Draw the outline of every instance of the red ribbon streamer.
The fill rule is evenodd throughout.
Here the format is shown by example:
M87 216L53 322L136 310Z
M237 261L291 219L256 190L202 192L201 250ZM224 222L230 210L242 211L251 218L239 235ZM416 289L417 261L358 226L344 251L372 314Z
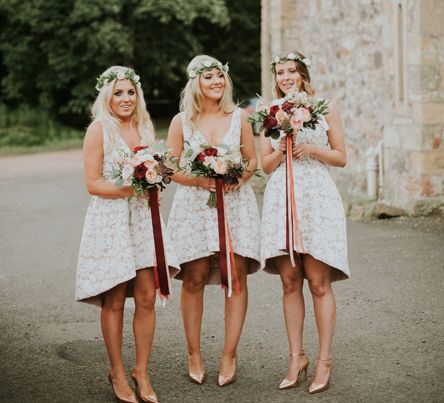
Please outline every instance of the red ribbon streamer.
M152 187L148 189L149 195L149 204L151 213L153 234L154 239L156 262L154 267L154 271L156 282L156 286L159 290L161 295L167 298L171 294L169 282L169 273L166 260L163 239L162 228L160 216L158 193L159 191L157 187Z
M221 283L223 287L229 288L228 272L227 261L227 255L226 234L225 230L226 226L225 219L225 209L223 195L223 191L224 183L222 178L216 178L216 202L218 222L219 242L219 256L221 279Z
M234 250L230 232L226 218L224 199L224 182L222 178L216 178L216 203L218 222L219 244L219 257L222 287L226 287L228 290L228 296L231 296L232 288L231 273L234 274L236 285L236 289L239 293L240 288L235 263ZM229 256L227 252L227 244L228 242Z

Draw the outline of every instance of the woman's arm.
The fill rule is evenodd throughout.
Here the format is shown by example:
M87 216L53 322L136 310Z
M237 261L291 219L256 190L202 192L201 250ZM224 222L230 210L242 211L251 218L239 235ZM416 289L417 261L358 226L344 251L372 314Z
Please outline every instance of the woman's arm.
M170 125L168 132L167 143L167 147L173 149L173 154L177 161L179 161L182 153L183 147L183 134L181 118L178 113L173 119ZM189 186L197 186L212 192L216 192L215 180L211 178L201 177L191 177L181 172L177 172L172 176L172 180L182 185Z
M84 175L87 189L90 194L106 198L121 198L133 196L133 189L129 186L118 187L111 183L104 180L102 176L102 170L104 154L103 149L103 130L101 124L95 120L88 128L84 139L83 150Z
M312 144L298 144L293 147L293 156L296 158L304 158L310 155L315 158L331 166L345 167L346 163L346 156L345 137L340 116L338 111L334 105L329 105L329 109L326 118L330 128L327 132L330 148L331 149L325 149Z
M261 155L262 169L266 174L270 174L272 172L280 165L283 160L286 149L286 142L285 138L281 139L278 149L274 150L271 144L271 139L265 136L263 131L260 136L260 145Z

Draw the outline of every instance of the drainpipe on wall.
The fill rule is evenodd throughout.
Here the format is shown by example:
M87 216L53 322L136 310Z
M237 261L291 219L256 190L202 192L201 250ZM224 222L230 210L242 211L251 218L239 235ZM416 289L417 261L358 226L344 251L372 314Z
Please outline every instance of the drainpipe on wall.
M369 148L366 152L366 161L367 183L367 194L370 199L374 200L378 199L378 195L383 184L383 176L382 153L382 149L383 141L381 140L376 147Z

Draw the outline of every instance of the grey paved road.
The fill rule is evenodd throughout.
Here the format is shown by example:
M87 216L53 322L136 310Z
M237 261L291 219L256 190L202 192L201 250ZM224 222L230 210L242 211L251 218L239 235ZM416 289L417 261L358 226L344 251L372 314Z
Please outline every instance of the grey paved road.
M373 223L349 222L349 246L353 279L335 285L338 309L338 317L334 353L334 370L330 390L320 395L308 396L306 383L296 389L280 392L277 387L287 368L287 346L282 315L279 278L262 273L251 276L249 282L250 295L249 310L239 351L238 382L221 390L215 383L223 334L223 295L218 287L207 288L203 331L203 350L209 380L201 387L190 383L186 376L186 357L178 301L180 283L174 282L175 298L166 309L158 308L158 323L150 370L154 386L163 402L436 402L444 400L443 291L444 268L443 225L439 220L398 220ZM80 234L89 197L84 190L79 151L0 159L0 229L0 402L112 402L113 396L106 379L107 359L99 328L99 312L97 308L73 302L75 270ZM318 348L310 297L307 293L307 315L305 333L305 348L313 363ZM128 304L125 323L124 358L130 370L134 355L131 332L132 305ZM168 212L171 195L164 196L164 218Z

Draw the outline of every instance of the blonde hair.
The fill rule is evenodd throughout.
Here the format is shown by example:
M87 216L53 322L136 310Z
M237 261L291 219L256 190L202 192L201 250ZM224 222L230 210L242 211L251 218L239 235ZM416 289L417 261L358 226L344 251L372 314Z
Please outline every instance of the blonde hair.
M312 97L316 94L311 84L311 80L308 68L304 63L297 59L294 60L297 72L301 75L302 81L302 85L299 91L305 91L308 96ZM276 69L274 64L272 70L272 92L274 98L282 98L286 96L280 89L277 82L276 77ZM298 55L301 60L306 59L306 58L302 53L295 51L291 53ZM282 58L291 52L283 52L283 53L276 56Z
M203 95L200 86L200 74L194 78L190 78L181 93L180 107L180 111L184 113L186 122L194 129L198 117L203 111ZM233 87L232 82L227 72L222 69L220 69L225 79L225 87L223 95L218 102L220 110L221 110L225 113L232 113L235 106L232 96ZM197 70L197 67L206 61L210 61L213 63L221 63L216 59L207 55L198 55L193 58L187 67L187 75L192 70Z
M112 110L111 106L111 102L114 86L118 80L117 78L112 81L103 85L100 90L98 95L91 109L93 120L99 120L103 127L109 134L110 140L109 146L106 152L110 152L111 149L120 135L121 127L120 120ZM133 130L133 123L137 123L139 136L144 140L147 145L153 142L155 138L154 127L146 107L143 92L139 81L134 87L136 94L136 107L130 122L130 129ZM105 75L114 72L117 74L121 72L126 74L129 68L122 66L112 66L101 75Z

